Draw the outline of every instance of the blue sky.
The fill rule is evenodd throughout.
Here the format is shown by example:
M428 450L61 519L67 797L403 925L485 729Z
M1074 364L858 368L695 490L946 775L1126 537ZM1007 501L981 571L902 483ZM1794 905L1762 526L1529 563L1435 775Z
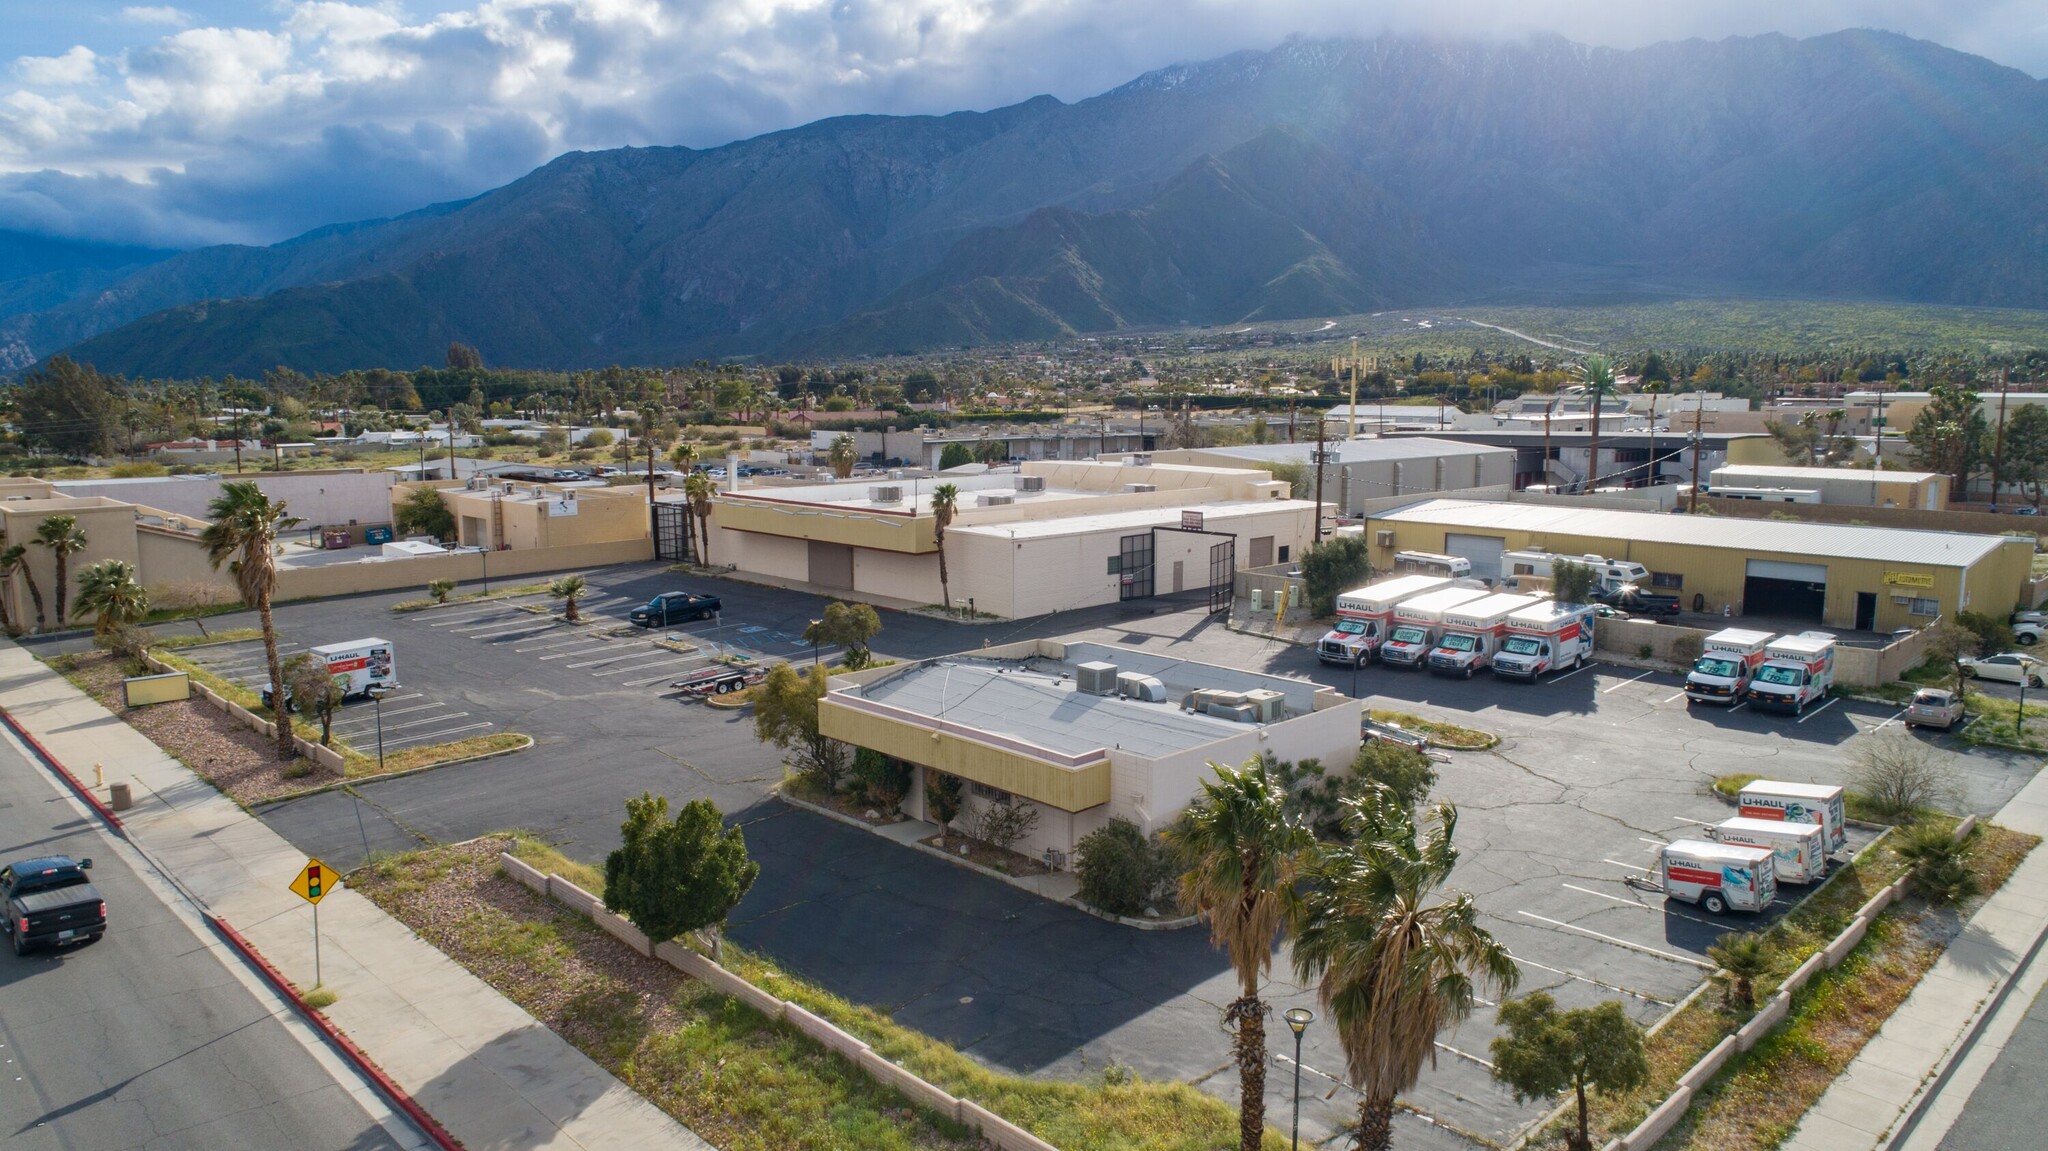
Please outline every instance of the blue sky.
M1809 35L1850 27L1883 27L1980 54L2038 77L2048 74L2048 4L2033 0L1402 0L194 0L149 5L105 0L0 0L0 226L44 234L179 246L218 242L268 243L326 223L388 215L497 187L566 150L654 144L706 146L847 112L915 113L998 106L1048 92L1068 101L1095 94L1156 66L1272 45L1289 33L1371 35L1388 29L1507 35L1546 30L1591 43L1625 48L1664 39L1768 32Z

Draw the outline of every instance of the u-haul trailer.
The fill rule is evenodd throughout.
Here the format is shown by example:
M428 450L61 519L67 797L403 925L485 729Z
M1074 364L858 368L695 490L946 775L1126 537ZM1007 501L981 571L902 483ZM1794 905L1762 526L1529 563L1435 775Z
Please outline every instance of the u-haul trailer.
M1845 788L1838 786L1758 780L1742 788L1738 796L1738 815L1749 818L1821 825L1826 833L1825 849L1830 853L1846 847Z
M1820 880L1827 869L1826 831L1818 824L1766 820L1737 816L1716 825L1708 831L1708 836L1719 843L1771 849L1775 854L1774 869L1782 882L1804 885Z
M1694 840L1678 840L1659 849L1659 874L1666 897L1696 904L1715 915L1728 911L1758 912L1769 906L1776 894L1775 854L1772 849Z

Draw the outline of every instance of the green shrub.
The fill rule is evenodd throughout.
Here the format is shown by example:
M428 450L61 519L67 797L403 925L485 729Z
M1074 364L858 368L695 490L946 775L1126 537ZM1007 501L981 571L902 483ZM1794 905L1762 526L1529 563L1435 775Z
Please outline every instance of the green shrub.
M1175 871L1169 852L1155 840L1146 837L1134 823L1120 818L1112 818L1107 825L1079 841L1074 868L1080 883L1079 894L1083 901L1112 914L1135 916L1162 899Z
M854 786L862 800L882 810L884 814L894 811L909 789L911 770L910 764L867 748L858 748L854 755L852 774Z

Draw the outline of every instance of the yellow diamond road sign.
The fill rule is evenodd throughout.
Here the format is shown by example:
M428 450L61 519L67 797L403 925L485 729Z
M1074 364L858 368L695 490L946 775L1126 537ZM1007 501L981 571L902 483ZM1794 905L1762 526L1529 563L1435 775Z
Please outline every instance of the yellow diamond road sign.
M316 904L323 898L338 877L318 859L310 859L290 883L290 890L309 902Z

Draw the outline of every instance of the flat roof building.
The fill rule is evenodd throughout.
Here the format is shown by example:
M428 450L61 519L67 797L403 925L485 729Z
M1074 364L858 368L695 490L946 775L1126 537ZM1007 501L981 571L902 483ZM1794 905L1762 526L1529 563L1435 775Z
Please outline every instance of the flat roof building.
M1330 515L1363 516L1367 501L1392 496L1488 487L1509 488L1515 477L1515 453L1511 448L1424 436L1326 441L1324 447L1330 458L1323 479L1323 496ZM1296 498L1314 498L1313 443L1246 445L1156 451L1154 461L1223 467L1258 467L1270 464L1293 464L1309 470L1302 489L1293 493Z
M1819 503L1868 507L1890 507L1937 511L1947 507L1949 476L1930 472L1875 470L1868 468L1728 465L1712 470L1709 492L1723 495L1727 489L1805 491L1815 492Z

